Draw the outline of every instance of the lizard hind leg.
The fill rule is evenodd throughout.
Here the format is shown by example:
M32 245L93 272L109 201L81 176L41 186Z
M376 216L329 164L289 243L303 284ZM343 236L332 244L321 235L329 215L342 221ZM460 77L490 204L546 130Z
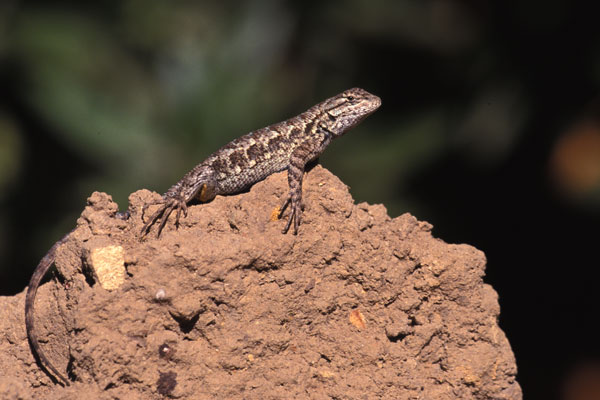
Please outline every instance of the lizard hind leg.
M144 204L143 208L142 206L141 218L142 222L146 223L145 218L145 213L149 206L154 205L160 204L164 204L164 199L160 199L162 200L157 200ZM151 218L155 216L157 214L154 214ZM146 227L145 225L144 228Z
M177 209L175 225L178 227L181 213L183 210L184 217L187 216L187 204L183 198L175 197L171 198L163 198L160 202L145 204L142 210L142 222L145 209L150 205L157 204L161 204L161 206L150 218L143 227L141 231L142 238L148 233L152 225L160 219L159 227L157 233L157 238L159 237L171 213Z

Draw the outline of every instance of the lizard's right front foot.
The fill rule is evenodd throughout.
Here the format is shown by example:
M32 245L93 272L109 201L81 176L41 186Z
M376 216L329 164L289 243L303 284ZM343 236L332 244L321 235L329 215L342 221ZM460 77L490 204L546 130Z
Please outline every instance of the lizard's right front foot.
M151 227L156 221L160 219L160 222L157 233L157 238L159 237L171 213L177 208L177 211L175 224L177 228L182 210L185 218L187 215L187 205L185 201L182 197L164 197L161 200L153 203L145 204L142 210L142 222L144 222L144 214L149 205L160 204L161 206L150 218L148 222L142 227L141 234L142 238L148 233Z

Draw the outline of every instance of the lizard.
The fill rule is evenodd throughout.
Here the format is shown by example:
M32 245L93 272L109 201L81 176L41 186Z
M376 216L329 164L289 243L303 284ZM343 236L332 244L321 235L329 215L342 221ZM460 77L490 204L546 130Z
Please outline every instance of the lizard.
M302 180L306 165L320 156L333 139L341 136L376 110L381 104L380 98L360 88L354 88L345 91L318 104L295 117L249 133L225 145L195 167L169 189L158 202L146 204L142 211L142 218L147 207L153 204L160 204L159 208L142 228L141 235L147 234L151 226L160 219L157 236L159 236L170 214L177 209L175 225L178 225L181 213L187 216L187 204L195 199L201 202L208 202L218 195L225 195L239 193L270 175L287 169L289 193L279 212L280 219L288 205L292 209L282 233L287 233L293 221L295 235L301 220Z
M290 213L282 233L287 234L293 223L293 233L297 235L303 209L302 194L302 182L306 165L318 158L333 139L340 137L380 107L381 99L361 88L352 88L325 100L294 117L251 132L232 141L219 149L191 170L165 192L160 200L143 205L141 216L143 226L140 233L141 240L147 235L154 224L159 223L155 237L159 237L170 215L175 212L175 226L178 227L181 214L186 218L188 204L195 200L205 203L210 201L218 195L229 195L241 192L272 174L287 170L289 192L278 213L279 220L289 205ZM41 350L34 329L34 303L37 289L42 279L54 262L56 251L68 238L68 234L54 244L35 269L26 294L25 309L27 334L33 351L37 354L43 367L49 370L65 384L69 386L69 381L50 363ZM145 210L152 205L160 205L148 221L144 221ZM118 218L129 218L129 212L116 214Z

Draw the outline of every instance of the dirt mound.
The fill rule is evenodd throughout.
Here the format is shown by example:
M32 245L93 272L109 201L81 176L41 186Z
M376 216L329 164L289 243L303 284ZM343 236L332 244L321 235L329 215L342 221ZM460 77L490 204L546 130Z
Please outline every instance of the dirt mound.
M286 221L273 218L287 191L286 173L275 174L241 195L216 198L213 202L192 207L176 231L173 215L159 239L155 239L156 225L146 239L140 242L141 207L159 196L144 189L130 195L131 218L126 222L113 217L118 207L107 194L93 193L70 239L58 250L56 264L59 278L41 286L36 304L36 320L41 346L54 365L75 381L68 388L53 384L35 362L26 339L23 314L25 293L1 299L0 398L109 399L187 398L208 399L334 398L339 399L395 398L402 399L521 399L515 361L506 337L497 325L499 310L496 292L484 282L485 254L468 245L451 245L431 236L431 225L406 214L392 220L382 205L354 204L345 184L318 165L304 179L305 210L298 236L280 233Z

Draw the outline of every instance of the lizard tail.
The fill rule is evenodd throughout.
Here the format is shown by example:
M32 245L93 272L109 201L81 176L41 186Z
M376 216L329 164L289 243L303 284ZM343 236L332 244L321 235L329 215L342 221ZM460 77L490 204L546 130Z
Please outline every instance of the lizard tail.
M46 255L42 258L31 277L26 295L25 304L25 321L27 334L29 342L35 356L37 356L43 369L47 372L51 371L54 376L59 378L66 386L70 385L69 381L51 364L43 352L40 346L35 333L34 318L34 305L36 293L42 279L54 262L57 248L67 240L69 233L53 245Z

